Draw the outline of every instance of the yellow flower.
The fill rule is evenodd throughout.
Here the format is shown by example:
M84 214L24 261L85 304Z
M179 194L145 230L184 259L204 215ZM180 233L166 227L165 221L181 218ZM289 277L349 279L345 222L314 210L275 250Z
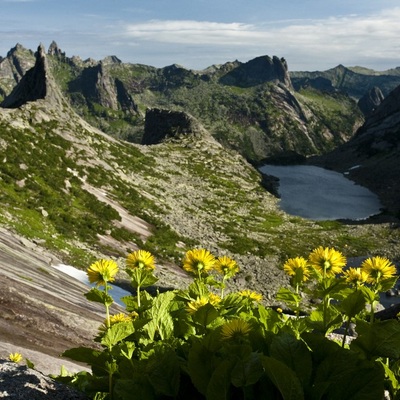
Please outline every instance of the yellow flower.
M107 260L103 259L95 262L87 269L87 273L88 277L90 283L96 283L96 286L102 285L106 285L106 283L114 281L114 278L118 271L118 266L116 262L112 260Z
M332 248L324 248L321 246L314 250L313 250L309 256L309 262L312 267L316 270L322 274L327 277L333 277L337 274L341 273L343 268L346 264L346 259L342 253Z
M234 319L222 325L221 332L221 339L226 340L240 340L248 336L251 331L251 326L247 321L240 319Z
M9 355L9 359L11 362L18 363L22 361L23 360L23 356L19 353L15 352L17 353L12 353Z
M283 314L283 309L279 307L276 309L277 312L281 314L282 312Z
M196 276L202 275L206 273L213 268L216 261L214 257L208 250L202 249L194 249L188 251L185 256L183 260L183 269L188 272Z
M348 270L344 271L344 277L346 282L352 284L357 287L362 286L366 281L367 283L368 275L365 271L360 268L349 268Z
M306 259L302 257L294 257L296 258L291 258L287 260L283 267L284 271L290 276L293 276L296 280L297 284L302 281L304 282L308 280L310 275L310 270Z
M129 268L133 269L138 268L150 270L154 270L155 268L155 260L153 255L149 252L145 250L138 250L131 253L127 256L126 264L127 268Z
M377 283L383 280L391 278L395 276L397 272L396 268L387 258L376 256L378 257L367 258L361 265L361 267L364 272L368 274L368 278L367 282L373 284Z
M209 303L209 299L207 298L208 297L203 296L199 297L195 300L192 301L187 304L186 311L191 314L195 313L195 312L208 303Z
M226 278L230 278L234 276L235 274L239 272L239 268L236 262L230 258L226 256L223 256L218 258L216 262L214 267L217 272L218 272Z
M109 323L109 327L110 327L118 323L125 322L130 322L134 320L134 319L138 317L138 314L135 312L133 312L129 314L120 313L116 314L110 316ZM103 331L104 332L108 329L107 322L108 324L107 318L99 328L99 331Z
M247 290L243 290L238 293L240 295L243 297L248 298L255 301L260 302L262 301L262 295L256 292L246 289Z
M210 293L209 296L209 303L213 305L214 306L221 302L221 297L219 295L212 293Z

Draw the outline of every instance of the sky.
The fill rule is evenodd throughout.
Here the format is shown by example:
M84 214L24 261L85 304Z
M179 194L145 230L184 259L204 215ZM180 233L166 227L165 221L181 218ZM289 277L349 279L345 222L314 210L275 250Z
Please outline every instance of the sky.
M290 71L303 71L326 70L341 64L348 66L361 66L381 71L400 66L400 0L182 0L0 0L0 56L5 57L10 49L18 43L34 51L41 43L47 49L53 39L68 57L76 56L98 60L113 55L127 63L135 63L161 67L178 64L186 68L200 70L212 65L237 60L244 62L262 55L285 57Z

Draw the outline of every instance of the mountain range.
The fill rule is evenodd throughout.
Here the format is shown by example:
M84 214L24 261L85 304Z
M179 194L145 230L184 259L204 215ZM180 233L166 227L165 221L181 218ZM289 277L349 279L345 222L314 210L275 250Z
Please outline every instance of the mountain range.
M385 86L377 87L376 74L349 70L364 82L363 88L345 89L352 85L345 79L318 87L319 78L290 73L284 58L262 56L244 63L236 61L210 67L203 71L194 71L175 65L163 68L123 63L115 56L99 61L68 57L52 42L47 52L41 44L35 53L17 44L0 62L0 146L1 246L0 263L4 279L0 280L0 300L5 306L0 321L0 339L53 354L69 343L75 346L83 337L72 338L70 333L82 325L80 318L71 318L71 304L79 303L70 281L63 302L62 275L53 268L61 262L84 269L98 258L114 258L122 265L127 252L140 248L151 251L157 257L158 290L186 285L188 277L180 267L183 254L192 247L205 247L217 255L228 255L239 262L241 272L230 284L230 288L251 288L263 294L265 303L273 303L277 288L288 283L280 267L286 258L305 254L319 245L341 248L349 258L381 253L395 260L400 260L399 205L399 124L400 112L397 68L385 81ZM338 221L310 221L288 215L279 209L278 199L265 189L265 181L256 167L267 160L277 162L308 162L339 170L349 170L353 178L379 193L386 209L381 219L346 224ZM361 111L358 101L375 93L383 93L369 110ZM54 348L48 350L48 342L41 339L60 334ZM91 310L90 320L102 320L97 310ZM32 325L36 331L33 345L28 336ZM117 283L124 287L127 280L122 272ZM45 324L51 317L60 330Z

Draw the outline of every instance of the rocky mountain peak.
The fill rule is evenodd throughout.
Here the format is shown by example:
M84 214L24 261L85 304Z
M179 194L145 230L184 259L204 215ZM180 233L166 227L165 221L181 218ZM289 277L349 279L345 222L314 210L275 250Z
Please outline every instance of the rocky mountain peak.
M283 83L286 87L292 87L288 69L287 61L283 58L279 58L276 56L271 57L264 55L253 59L243 64L241 64L236 68L229 72L220 79L221 84L234 85L245 87L253 86L267 82Z
M65 52L62 52L55 41L52 41L52 42L49 47L48 52L49 55L60 57L62 58L65 57Z
M17 85L1 104L1 107L8 108L17 108L31 101L35 101L41 99L46 99L53 103L62 104L62 95L50 72L46 57L46 53L43 45L40 44L35 55L35 64L32 68L28 70Z

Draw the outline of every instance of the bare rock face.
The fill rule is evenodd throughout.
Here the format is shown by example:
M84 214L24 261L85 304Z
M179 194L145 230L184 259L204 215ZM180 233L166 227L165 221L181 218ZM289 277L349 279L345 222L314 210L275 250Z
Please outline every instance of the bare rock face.
M236 68L229 72L220 79L220 82L224 84L246 87L254 86L266 82L270 82L281 83L290 88L292 87L287 64L285 59L274 56L272 58L268 56L262 56L251 60L246 63L240 65Z
M384 99L384 96L381 90L377 87L374 87L368 91L358 102L358 105L361 110L365 116L369 116L373 111L377 109Z
M4 100L1 104L2 107L7 108L17 108L29 102L44 99L48 100L54 104L63 104L63 99L61 93L50 73L43 45L40 45L36 53L36 61L34 67L27 71L18 84L9 95Z
M43 400L82 400L89 399L82 393L77 391L71 387L59 383L37 371L26 366L3 360L0 360L0 397L11 398L17 400Z
M142 144L149 145L160 143L166 139L180 135L198 134L200 130L198 122L191 116L184 112L159 109L154 108L146 110L145 127L145 131L142 140Z
M81 92L85 98L102 106L114 110L122 109L124 111L135 115L138 111L138 108L123 82L117 78L113 78L108 72L107 66L111 63L118 64L121 62L114 57L108 57L103 61L92 66L87 67L79 78L70 85L71 91Z

